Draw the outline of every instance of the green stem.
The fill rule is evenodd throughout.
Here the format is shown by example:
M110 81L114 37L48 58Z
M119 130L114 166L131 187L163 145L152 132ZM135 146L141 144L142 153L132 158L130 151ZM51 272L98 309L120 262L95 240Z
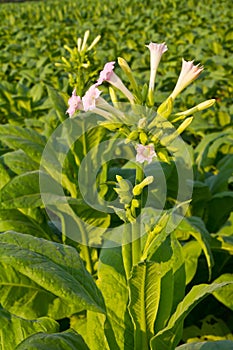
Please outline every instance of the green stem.
M124 269L125 269L126 279L129 280L131 274L132 264L132 251L131 240L129 236L131 236L131 232L129 232L129 230L131 231L131 226L126 224L124 226L123 240L122 249L122 254Z
M132 222L132 260L133 266L137 264L141 259L141 247L140 228L140 219L138 216L133 224ZM144 174L143 169L141 166L137 166L136 169L136 176L135 181L136 185L142 182L144 177ZM140 205L138 209L138 214L140 214L142 201L142 195L141 195L137 197L138 201L139 199Z
M82 135L83 141L82 139L83 143L83 152L84 158L87 154L87 149L86 136L85 131L86 133L85 126L85 121L83 118L82 125Z
M81 234L82 238L82 244L81 248L83 253L84 259L86 263L86 268L90 274L93 274L93 266L91 256L90 248L88 245L88 241L85 229L80 225ZM82 120L82 139L83 149L83 153L84 159L87 154L87 147L85 131L85 120ZM88 170L89 169L85 168L86 175L88 176Z

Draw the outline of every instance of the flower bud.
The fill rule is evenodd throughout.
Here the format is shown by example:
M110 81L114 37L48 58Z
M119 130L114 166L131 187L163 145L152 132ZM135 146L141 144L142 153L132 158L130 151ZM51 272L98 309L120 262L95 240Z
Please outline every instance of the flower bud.
M140 184L136 185L133 189L133 195L136 196L140 195L142 192L144 187L147 186L153 182L154 178L153 176L149 176L145 178Z

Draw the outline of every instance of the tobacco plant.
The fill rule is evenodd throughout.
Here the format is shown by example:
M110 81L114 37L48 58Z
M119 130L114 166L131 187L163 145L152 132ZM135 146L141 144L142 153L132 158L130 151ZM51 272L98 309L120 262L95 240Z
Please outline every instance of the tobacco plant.
M202 73L203 67L183 59L181 71L174 89L162 103L156 99L157 69L162 56L167 50L166 44L149 43L148 47L150 55L150 83L139 84L128 63L122 58L118 58L118 64L127 80L127 86L114 70L115 62L108 62L93 85L82 95L76 80L69 80L74 89L67 106L61 94L50 87L48 91L58 117L56 128L45 135L35 130L6 124L0 126L1 141L4 146L0 164L1 180L0 231L5 232L0 235L1 303L1 349L120 349L150 349L154 350L191 349L232 349L232 338L209 338L210 341L182 344L185 318L207 295L212 294L228 308L232 310L232 275L227 268L232 252L232 236L227 227L232 227L232 192L229 186L231 173L226 164L232 164L232 138L232 130L225 130L224 135L212 134L202 140L195 150L185 141L186 130L193 120L193 114L212 106L215 101L210 99L184 111L176 111L176 100L179 94ZM200 261L204 262L205 279L195 284L195 278ZM213 259L219 260L219 251L225 260L216 272ZM102 85L110 84L109 95L102 97ZM218 211L223 199L228 202ZM224 160L219 160L219 154L224 155Z

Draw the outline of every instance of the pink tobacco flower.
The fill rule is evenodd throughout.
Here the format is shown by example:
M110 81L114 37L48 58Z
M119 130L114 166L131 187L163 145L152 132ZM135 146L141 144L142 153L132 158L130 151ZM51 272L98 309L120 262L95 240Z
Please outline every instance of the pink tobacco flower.
M195 61L185 61L183 58L182 61L182 66L180 74L178 80L174 89L171 95L169 96L172 97L174 100L180 92L184 89L193 81L200 75L204 68L204 67L199 65L199 64L195 66L193 63Z
M84 111L86 111L93 110L96 106L96 101L100 95L101 93L101 92L97 87L96 88L97 84L95 84L91 86L85 94L82 99L83 107Z
M166 44L164 43L161 44L153 43L152 42L148 45L145 46L148 47L150 51L150 78L149 89L153 91L154 89L155 78L158 66L162 56L168 49Z
M68 113L71 118L77 110L81 110L83 107L81 97L76 95L76 89L74 89L72 93L72 95L68 101L69 108L67 109L66 113Z
M97 81L97 85L101 85L104 81L109 81L109 78L110 80L112 73L113 75L114 64L115 66L115 61L111 61L113 62L109 62L105 64L104 69L100 72L99 79Z
M145 161L146 161L149 163L151 163L153 158L154 157L158 155L155 153L154 146L155 145L151 144L145 146L141 144L137 144L136 149L137 152L136 159L137 162L142 163Z
M105 81L109 82L111 84L119 90L128 98L131 103L134 103L134 98L132 94L126 87L123 83L122 81L113 71L115 63L116 62L112 61L105 64L104 68L100 73L99 78L97 81L97 86L102 84Z

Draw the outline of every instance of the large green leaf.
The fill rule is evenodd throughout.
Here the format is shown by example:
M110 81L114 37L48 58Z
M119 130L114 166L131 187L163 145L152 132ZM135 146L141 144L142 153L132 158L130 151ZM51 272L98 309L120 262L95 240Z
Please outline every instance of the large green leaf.
M217 232L224 224L230 215L233 210L233 192L231 191L224 191L218 193L214 195L208 205L208 207L206 211L207 220L207 224L206 225L209 231L212 232Z
M176 349L174 350L232 350L233 348L233 341L229 340L224 340L220 341L202 342L186 344L176 347Z
M107 311L107 317L114 333L117 345L119 349L130 350L133 346L133 326L127 308L129 300L129 294L121 252L122 250L119 246L114 248L102 248L100 256L98 270L98 279L97 284L103 295ZM109 342L111 350L114 345Z
M16 176L1 189L0 194L1 201L0 206L1 209L27 208L38 207L42 205L40 190L39 185L39 171L31 171L33 172L28 172L21 175Z
M68 331L61 333L48 334L44 333L39 333L29 337L20 344L15 350L72 350L89 350L89 348L83 340L79 334L72 330L68 330Z
M215 280L215 283L230 282L232 283L232 284L227 285L213 293L216 298L226 306L230 309L233 310L233 279L233 274L227 273L229 274L224 274L219 277Z
M155 324L155 330L158 331L163 328L164 328L171 314L176 308L179 302L183 299L185 292L185 267L183 254L181 246L178 241L173 231L169 236L165 226L163 230L155 235L155 236L151 246L150 247L148 253L149 259L158 263L162 265L164 270L164 274L161 278L161 292L159 304L159 308Z
M207 170L209 170L214 163L215 165L215 160L217 156L217 154L224 145L232 145L233 135L232 130L229 129L224 132L220 132L212 133L208 135L206 135L203 139L198 145L195 150L196 156L196 161L198 165L198 167Z
M95 312L88 310L85 317L79 314L71 316L70 320L71 320L70 324L71 328L78 332L83 338L86 343L91 350L97 350L102 349L107 350L111 350L106 335L106 315ZM117 345L114 341L113 346ZM113 347L114 349L118 349L117 347Z
M153 262L146 261L138 264L138 265L133 267L132 275L129 281L130 297L129 309L134 325L135 333L134 340L135 348L142 349L147 349L150 339L154 333L154 325L159 305L161 289L161 279L165 273L163 265Z
M10 181L11 177L9 173L5 164L1 163L1 160L0 163L0 191L2 187L3 187Z
M183 254L184 256L185 266L186 280L186 284L188 284L193 278L197 270L198 263L198 259L200 255L202 250L200 245L199 242L192 240L192 241L185 243L182 247Z
M179 304L175 312L170 319L166 327L156 334L151 340L151 349L154 350L161 350L159 349L168 350L172 350L179 342L182 336L182 330L183 322L186 317L197 304L204 298L209 294L214 292L230 283L224 282L222 283L213 283L209 285L205 284L198 285L194 286L188 294L184 298Z
M66 118L66 114L67 106L62 96L52 87L48 85L45 87L47 87L48 95L57 114L59 119L61 122L65 120Z
M46 141L44 137L32 129L28 129L16 126L6 125L0 125L0 133L1 141L10 148L16 150L22 149L32 160L38 163L40 162L41 155L43 151Z
M233 155L229 154L221 159L218 163L217 166L218 171L217 175L215 175L211 176L206 179L206 183L209 185L211 193L214 194L228 190L228 185L229 179L233 174Z
M177 228L176 232L178 235L180 231L183 232L187 233L194 237L200 245L205 255L209 271L209 276L211 276L211 269L213 265L213 258L210 246L210 236L204 225L203 221L198 217L190 217L188 218L183 220Z
M40 332L46 332L51 333L55 332L59 330L59 325L56 321L52 319L47 317L43 317L36 320L26 320L17 316L13 315L6 310L4 310L0 305L0 346L1 350L15 350L16 346L20 343L26 338L31 335Z
M41 315L48 315L57 319L70 316L73 313L79 312L87 309L99 312L104 312L105 308L102 296L91 276L86 270L77 252L74 248L24 234L14 232L10 231L0 235L0 263L2 264L1 283L1 299L8 309L16 314L32 318Z
M29 208L31 209L43 206L41 189L41 183L47 183L47 192L43 194L43 200L47 204L53 205L58 203L60 205L69 202L71 202L75 204L81 202L75 198L67 197L65 196L62 187L51 177L45 173L37 170L35 170L16 176L3 187L0 191L0 196L1 200L0 207L2 209Z
M31 159L25 152L21 150L16 150L18 151L8 152L6 153L1 157L7 167L15 173L19 175L20 174L38 169L38 164Z
M0 209L0 232L9 231L7 230L12 230L23 233L30 234L37 237L40 237L57 241L58 237L49 229L47 230L43 229L42 225L40 224L35 220L24 214L20 211L16 209Z

